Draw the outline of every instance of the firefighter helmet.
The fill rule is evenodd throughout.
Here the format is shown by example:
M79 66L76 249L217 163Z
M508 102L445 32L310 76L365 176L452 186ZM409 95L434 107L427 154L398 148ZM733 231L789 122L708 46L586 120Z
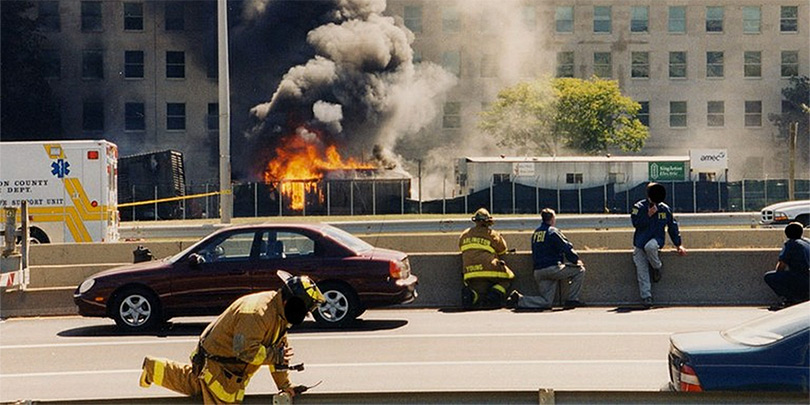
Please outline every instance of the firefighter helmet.
M278 270L277 274L285 282L285 291L290 295L298 298L302 300L306 307L308 312L313 311L316 307L325 302L325 298L315 283L307 275L295 276L283 270Z
M474 222L479 223L479 222L487 224L491 224L494 222L494 218L490 214L485 208L481 208L476 211L474 215L471 219Z

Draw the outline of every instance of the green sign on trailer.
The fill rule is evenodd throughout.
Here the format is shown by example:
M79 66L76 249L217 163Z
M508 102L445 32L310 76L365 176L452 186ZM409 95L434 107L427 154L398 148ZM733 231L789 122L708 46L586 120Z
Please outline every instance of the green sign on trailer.
M685 162L649 162L649 181L683 181L685 178Z

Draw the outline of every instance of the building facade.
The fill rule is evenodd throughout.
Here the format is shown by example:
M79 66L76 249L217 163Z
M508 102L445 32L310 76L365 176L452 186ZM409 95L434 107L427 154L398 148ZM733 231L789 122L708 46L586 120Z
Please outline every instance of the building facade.
M215 40L215 1L94 1L62 0L35 2L35 12L40 31L45 35L44 53L49 65L48 79L61 105L63 129L67 137L88 139L103 138L116 143L122 156L171 149L184 153L189 182L217 184L218 174L218 103Z
M451 136L458 132L475 131L479 113L493 101L502 87L538 77L573 77L585 79L595 76L619 81L621 92L642 104L640 119L649 127L650 135L640 155L687 155L691 148L728 149L729 180L788 177L788 143L767 116L783 112L781 90L790 85L789 77L810 75L810 5L807 1L783 0L658 1L648 0L560 0L478 1L388 0L388 13L399 16L415 35L414 48L415 60L436 62L460 78L444 106L444 116L435 124L436 132ZM807 152L799 149L798 177L808 177Z

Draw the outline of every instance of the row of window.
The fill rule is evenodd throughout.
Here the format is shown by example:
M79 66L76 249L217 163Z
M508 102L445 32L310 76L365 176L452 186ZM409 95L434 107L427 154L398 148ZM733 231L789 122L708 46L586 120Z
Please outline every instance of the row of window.
M631 51L630 56L630 77L635 78L650 78L651 70L651 52L645 51ZM763 70L763 58L762 51L742 51L742 67L743 78L761 78ZM668 69L668 77L672 79L686 79L688 68L687 51L673 51L668 53L667 65ZM705 53L706 73L706 78L721 78L725 77L726 51L709 51ZM786 78L800 75L799 50L785 50L780 52L780 77ZM614 78L613 54L609 52L593 52L593 74L604 79ZM571 51L557 52L556 59L556 77L575 77L575 53ZM442 52L440 63L444 69L460 77L461 73L461 51L454 50ZM498 58L493 55L485 54L481 56L480 77L497 77L499 68L498 63ZM524 63L521 67L521 77L533 77L532 64Z
M592 8L592 28L594 34L609 34L613 32L613 6L587 6ZM685 34L687 30L687 6L667 6L666 32L673 34ZM762 32L762 6L743 6L741 12L742 30L744 34L757 34ZM726 8L722 6L707 6L705 10L705 33L723 33L725 28ZM629 30L633 33L650 33L650 6L631 6ZM575 6L559 6L555 8L554 19L555 32L563 34L574 32ZM778 30L783 33L797 33L799 28L799 6L780 6ZM461 12L457 6L445 6L441 12L442 33L457 33L461 31ZM404 7L403 13L404 25L417 34L422 32L422 5L410 5ZM531 31L537 28L536 7L531 5L524 5L520 10L523 29ZM487 12L481 12L479 28L480 32L488 32L496 27L491 15Z
M629 54L631 58L630 77L635 78L649 78L651 69L650 51L634 51ZM742 69L743 77L750 78L761 78L763 69L763 59L761 51L743 51ZM668 77L672 79L687 79L687 52L683 51L668 52ZM726 51L708 51L705 56L706 70L706 78L724 78ZM780 77L785 78L799 76L799 50L780 51ZM603 78L613 78L613 67L612 54L608 52L593 52L593 69L596 76ZM574 77L575 68L574 63L574 52L558 52L556 73L557 77Z
M104 103L100 101L84 101L82 108L82 130L86 132L102 132L106 129L105 124ZM146 104L139 102L126 102L124 106L124 131L146 131ZM169 131L183 131L187 129L186 103L166 103L166 116L165 129ZM219 119L219 112L218 103L208 103L205 128L210 131L218 131Z
M98 80L104 79L104 50L82 50L81 63L81 79ZM129 79L141 79L145 77L145 51L133 50L124 52L123 77ZM165 78L170 79L182 79L186 77L186 57L184 51L165 51ZM43 76L49 78L60 78L62 66L60 50L43 50L44 71ZM216 78L216 65L208 63L208 78Z
M59 1L38 1L38 13L37 24L42 32L61 32L61 18L59 10ZM104 26L102 9L104 1L81 1L81 31L86 32L101 32ZM164 6L164 30L169 31L181 31L185 29L185 1L165 1ZM123 2L123 25L125 31L142 31L144 27L144 2Z
M761 100L744 100L743 105L743 126L751 128L763 127L763 109ZM684 128L688 126L688 114L687 101L669 101L669 128ZM706 126L711 127L724 127L726 114L725 109L725 101L717 100L706 102ZM461 102L445 102L443 112L442 123L443 129L458 129L462 128ZM650 127L650 113L648 101L641 101L638 116L639 120L646 126ZM790 108L788 104L783 104L782 109L784 113ZM482 109L486 109L489 105L482 105Z

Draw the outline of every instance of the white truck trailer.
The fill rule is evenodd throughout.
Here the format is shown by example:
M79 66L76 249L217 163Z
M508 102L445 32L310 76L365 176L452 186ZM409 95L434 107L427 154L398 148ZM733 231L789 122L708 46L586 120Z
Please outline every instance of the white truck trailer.
M103 140L0 142L0 207L9 206L19 207L22 201L28 201L31 242L38 243L109 242L118 240L119 216L117 206L117 168L118 150L116 144Z

